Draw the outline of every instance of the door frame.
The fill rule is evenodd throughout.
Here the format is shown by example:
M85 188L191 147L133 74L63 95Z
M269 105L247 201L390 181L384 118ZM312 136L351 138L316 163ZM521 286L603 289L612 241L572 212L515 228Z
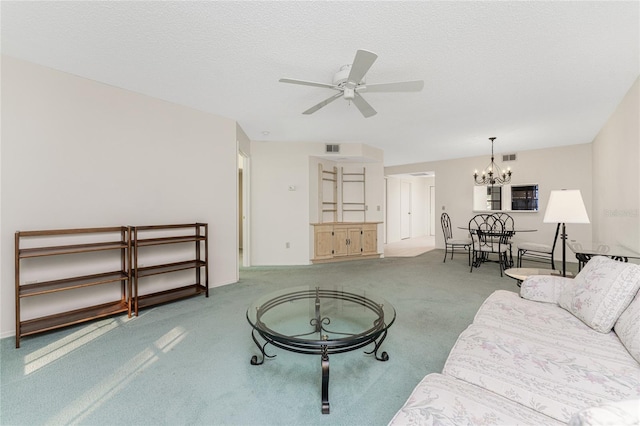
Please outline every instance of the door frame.
M239 279L239 266L251 266L251 248L250 243L251 239L250 218L250 199L250 157L248 156L238 148L237 152L238 156L238 163L242 162L242 164L238 164L238 168L242 168L242 186L241 195L237 193L237 205L239 211L236 236L236 239L239 243L240 233L240 227L242 227L242 265L238 265L237 272L237 279ZM239 173L238 171L236 187L239 188ZM239 245L236 250L239 251Z

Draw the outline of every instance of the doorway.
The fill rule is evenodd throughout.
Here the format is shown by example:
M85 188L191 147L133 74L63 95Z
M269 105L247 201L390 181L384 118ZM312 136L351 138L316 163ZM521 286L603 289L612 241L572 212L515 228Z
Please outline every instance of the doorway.
M385 196L385 244L391 244L401 241L424 237L434 240L438 230L437 216L434 210L436 206L435 195L435 172L421 172L386 175Z
M237 187L238 198L237 196L238 205L237 209L238 215L238 267L246 266L250 266L250 234L249 223L250 199L249 158L239 150L238 153L238 170Z

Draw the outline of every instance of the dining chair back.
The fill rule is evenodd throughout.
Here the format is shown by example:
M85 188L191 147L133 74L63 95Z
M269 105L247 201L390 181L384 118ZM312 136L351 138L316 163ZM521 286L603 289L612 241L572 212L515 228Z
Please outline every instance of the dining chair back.
M508 239L509 255L508 259L510 268L514 265L512 251L513 242L512 239L515 234L515 224L514 220L512 216L506 213L502 212L498 212L491 214L500 220L503 224L505 232L511 232Z
M444 211L441 216L441 222L445 243L445 254L443 262L446 262L447 254L451 252L451 260L453 257L454 253L464 253L468 255L470 265L471 261L471 254L470 247L472 243L470 238L453 239L453 231L449 215Z
M512 231L505 231L504 223L497 216L490 214L478 214L469 221L469 231L472 237L472 256L470 272L472 272L474 267L478 267L483 263L491 261L499 263L501 276L504 269L508 268L509 262L508 257L509 243L509 239L512 234ZM491 260L490 256L494 254L498 256L497 260Z
M498 213L493 213L492 215L502 222L504 226L504 229L508 231L514 231L515 225L513 217L507 213L501 212L496 212Z
M555 270L554 253L559 234L560 224L558 224L555 233L552 245L529 242L523 242L518 244L517 261L518 267L522 267L522 259L536 262L550 262L551 268Z

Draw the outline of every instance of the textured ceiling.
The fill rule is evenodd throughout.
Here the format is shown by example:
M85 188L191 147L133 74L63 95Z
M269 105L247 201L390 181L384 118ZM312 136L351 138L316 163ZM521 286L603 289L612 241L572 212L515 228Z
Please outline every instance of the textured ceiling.
M385 166L489 154L489 136L496 136L496 153L591 142L640 73L640 2L324 2L0 2L2 53L102 82L237 120L251 140L315 142L362 142L385 150ZM379 114L364 119L355 107L342 98L309 116L300 113L334 93L327 89L278 83L284 77L329 83L340 66L351 62L357 49L367 49L380 55L367 75L367 83L423 79L426 87L419 93L370 93L363 95Z

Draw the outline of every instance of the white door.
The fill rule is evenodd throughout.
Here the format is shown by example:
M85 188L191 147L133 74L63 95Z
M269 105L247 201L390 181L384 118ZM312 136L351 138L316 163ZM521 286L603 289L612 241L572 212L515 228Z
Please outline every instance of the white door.
M401 181L401 188L400 200L401 208L401 239L406 239L411 237L411 183L409 182Z

